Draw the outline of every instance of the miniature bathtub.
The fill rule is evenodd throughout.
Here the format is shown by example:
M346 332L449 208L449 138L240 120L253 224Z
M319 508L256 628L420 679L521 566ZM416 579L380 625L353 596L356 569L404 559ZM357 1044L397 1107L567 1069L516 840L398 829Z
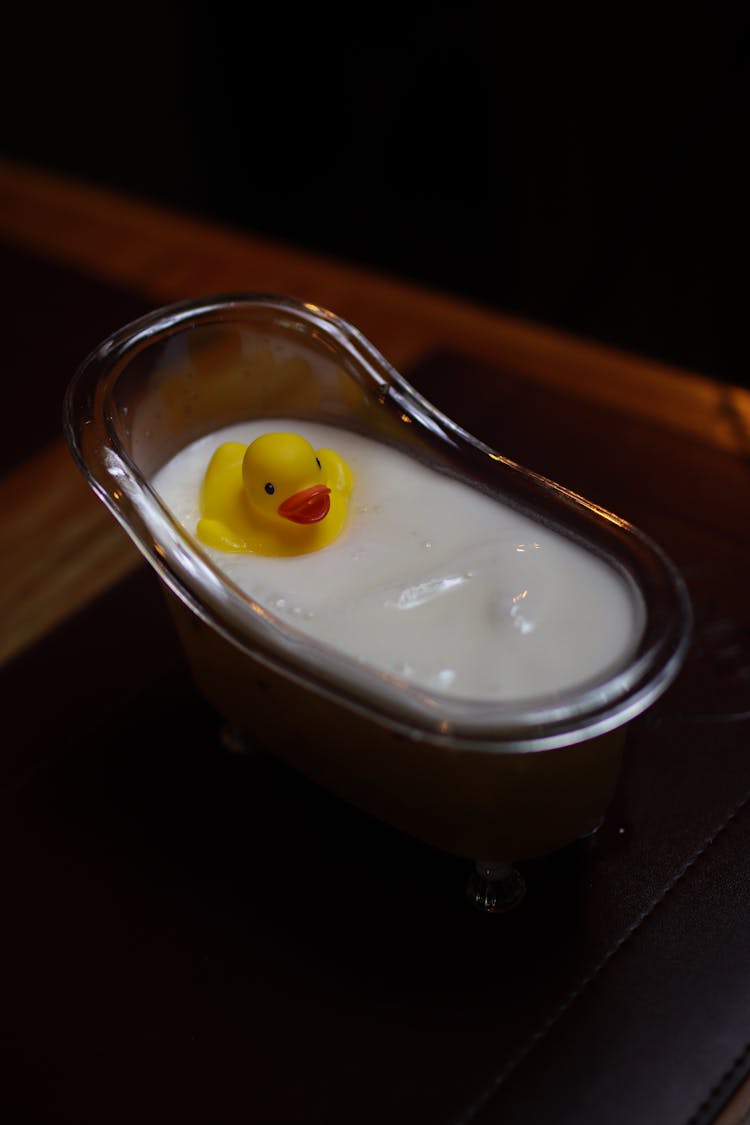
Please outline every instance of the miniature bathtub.
M462 430L417 393L352 326L321 308L281 296L244 294L173 305L131 323L102 343L84 362L67 389L64 412L67 441L90 486L116 517L161 578L197 688L225 721L248 742L265 747L340 798L429 845L476 863L471 895L478 906L495 911L513 905L523 891L512 862L546 855L591 832L603 819L618 779L627 725L663 693L679 671L689 639L691 611L681 577L659 548L631 525L506 459ZM458 697L416 686L296 630L235 586L163 503L151 484L155 473L187 444L234 422L281 417L326 424L374 439L486 494L586 549L618 574L629 590L638 624L636 639L619 662L574 688L516 701Z

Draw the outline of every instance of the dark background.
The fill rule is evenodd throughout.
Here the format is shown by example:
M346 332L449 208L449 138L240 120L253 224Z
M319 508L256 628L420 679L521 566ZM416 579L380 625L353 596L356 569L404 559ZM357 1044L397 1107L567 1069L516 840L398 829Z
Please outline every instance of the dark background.
M63 6L56 15L16 12L3 49L3 153L292 241L733 382L749 383L744 336L747 258L747 40L745 20L721 5L684 8L658 25L653 8L645 16L631 6L603 5L584 16L562 5L552 10L492 3L360 8L231 7L155 0L148 8L90 9L85 19Z

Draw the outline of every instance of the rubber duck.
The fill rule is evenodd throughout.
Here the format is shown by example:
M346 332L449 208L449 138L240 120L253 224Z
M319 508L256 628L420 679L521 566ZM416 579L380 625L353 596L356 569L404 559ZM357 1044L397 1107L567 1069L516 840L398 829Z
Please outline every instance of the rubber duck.
M340 534L344 526L353 479L351 471L340 456L328 449L317 450L300 434L281 432L263 434L248 445L236 442L223 443L215 450L206 471L201 492L201 516L196 529L197 536L205 544L225 551L254 553L267 556L291 556L314 552L332 543Z

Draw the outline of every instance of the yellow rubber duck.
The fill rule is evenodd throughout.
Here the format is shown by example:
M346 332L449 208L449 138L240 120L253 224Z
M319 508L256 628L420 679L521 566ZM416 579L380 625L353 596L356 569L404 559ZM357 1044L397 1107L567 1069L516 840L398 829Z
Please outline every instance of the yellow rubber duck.
M315 450L307 440L295 433L268 433L257 438L249 446L236 442L225 442L216 449L206 470L201 493L201 518L196 527L197 537L206 545L232 552L247 552L270 556L291 556L314 552L332 543L343 530L353 480L352 473L340 456L328 449Z

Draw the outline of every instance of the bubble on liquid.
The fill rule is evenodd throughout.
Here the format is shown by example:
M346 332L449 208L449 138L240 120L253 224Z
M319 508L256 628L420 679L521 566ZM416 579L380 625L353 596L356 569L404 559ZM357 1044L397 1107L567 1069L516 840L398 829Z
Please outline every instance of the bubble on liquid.
M525 589L511 595L501 591L496 591L489 596L487 603L487 618L492 622L500 624L509 623L524 636L533 632L536 624L531 615L527 604L528 590Z
M518 610L515 605L511 611L511 617L513 625L522 635L527 635L534 631L535 627L535 623Z
M437 687L441 689L448 689L453 685L456 679L456 673L454 669L448 668L444 668L439 671L435 678Z
M513 606L512 597L500 591L495 591L488 596L487 605L487 615L488 619L494 622L504 622L510 617L510 613Z

